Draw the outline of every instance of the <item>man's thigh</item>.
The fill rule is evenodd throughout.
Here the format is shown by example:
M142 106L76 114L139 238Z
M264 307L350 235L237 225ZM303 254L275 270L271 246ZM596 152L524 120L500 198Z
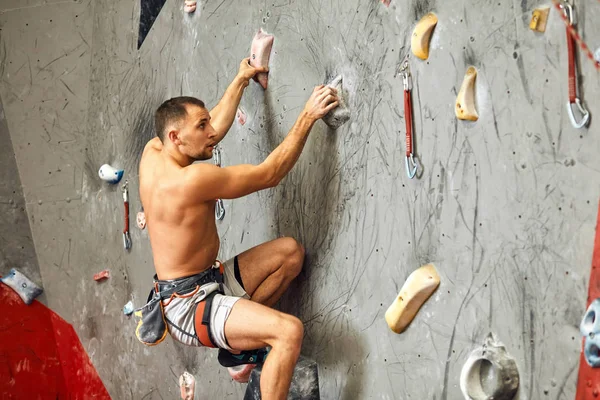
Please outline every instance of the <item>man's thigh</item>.
M296 240L288 237L284 237L267 242L252 248L238 255L238 261L239 269L244 288L248 295L252 296L254 292L268 277L279 269L284 263L287 257L298 249L299 244Z
M276 337L278 326L288 318L294 318L286 314L255 302L244 299L239 299L233 306L225 324L224 330L225 336L230 347L235 350L252 350L261 348L267 346L272 346Z

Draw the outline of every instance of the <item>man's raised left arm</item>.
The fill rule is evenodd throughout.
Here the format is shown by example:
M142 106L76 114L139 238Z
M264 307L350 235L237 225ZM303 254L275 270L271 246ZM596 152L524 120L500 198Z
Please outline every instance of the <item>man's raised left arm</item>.
M267 72L268 68L255 68L249 65L249 58L245 58L240 64L239 70L236 76L225 92L218 104L210 111L211 119L211 124L217 133L219 142L223 139L232 125L243 93L245 88L249 85L249 81L259 72Z

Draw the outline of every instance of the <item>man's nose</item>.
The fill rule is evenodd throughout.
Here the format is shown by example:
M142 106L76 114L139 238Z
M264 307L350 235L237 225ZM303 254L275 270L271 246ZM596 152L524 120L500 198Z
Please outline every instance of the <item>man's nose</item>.
M212 138L216 136L217 136L217 132L216 131L212 126L213 125L209 125L209 137Z

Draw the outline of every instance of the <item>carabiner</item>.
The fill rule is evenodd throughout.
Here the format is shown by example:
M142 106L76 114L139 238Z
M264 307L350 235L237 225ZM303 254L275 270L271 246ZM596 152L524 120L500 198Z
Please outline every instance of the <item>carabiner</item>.
M405 163L407 175L409 179L413 179L415 177L418 167L418 165L414 158L412 153L411 152L410 156L406 156L405 159ZM411 163L412 165L412 170L411 167ZM409 164L409 160L410 158L410 162Z
M408 56L406 56L403 62L399 71L402 77L404 90L407 91L411 90L411 75L409 67L408 58Z
M574 128L579 129L587 125L589 121L589 112L582 105L580 100L577 96L574 103L570 102L567 103L567 108L569 117L572 124ZM576 121L573 110L573 104L575 104L582 116L580 122Z
M218 145L214 147L213 151L213 155L214 163L215 165L220 167L221 165L221 155L219 146Z
M126 180L124 184L122 186L122 195L124 203L128 203L128 180Z
M124 204L124 220L123 241L124 249L127 250L131 249L132 244L129 231L129 207L128 184L127 179L122 186L122 193Z
M123 241L124 249L127 250L131 249L132 245L132 244L129 231L123 233Z
M575 25L575 18L573 8L571 4L570 5L568 1L562 1L560 5L560 7L563 11L571 26Z
M224 206L223 201L222 199L218 199L216 200L215 211L215 215L216 219L220 221L224 218L225 214L225 210ZM221 167L221 154L219 146L218 145L214 147L213 153L214 163L216 166Z
M225 211L223 201L222 199L217 199L215 207L215 216L218 221L223 220L223 219L225 215Z

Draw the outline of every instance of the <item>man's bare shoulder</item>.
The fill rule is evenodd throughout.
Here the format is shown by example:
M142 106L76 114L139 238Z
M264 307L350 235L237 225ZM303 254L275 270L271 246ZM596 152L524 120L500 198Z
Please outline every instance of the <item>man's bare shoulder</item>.
M192 184L197 184L210 178L212 174L219 171L217 167L211 164L207 163L194 163L182 169L184 178L187 183Z
M142 158L148 154L149 153L161 152L163 145L159 138L157 137L156 137L147 142L147 143L144 148L142 155Z

